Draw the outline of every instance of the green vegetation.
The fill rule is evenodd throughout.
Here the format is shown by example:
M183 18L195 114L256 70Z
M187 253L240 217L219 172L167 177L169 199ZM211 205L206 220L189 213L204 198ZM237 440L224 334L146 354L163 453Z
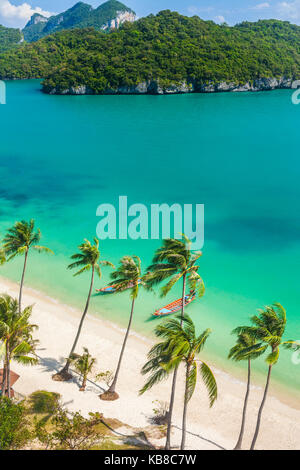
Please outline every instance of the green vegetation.
M54 89L59 92L81 85L86 85L92 92L102 93L110 89L115 90L121 86L133 86L145 81L157 80L162 88L185 81L194 84L196 91L210 81L217 83L224 81L238 83L243 83L263 77L279 77L300 78L300 27L289 23L275 20L266 20L255 23L243 23L234 27L223 25L217 25L211 21L204 21L197 17L189 18L167 10L132 23L126 23L118 30L108 34L92 29L75 29L54 34L32 44L24 45L16 50L0 55L0 78L47 78L44 82L44 91L49 92Z
M35 422L35 434L41 445L47 450L90 450L94 445L103 440L103 436L99 434L96 426L102 422L102 416L98 413L92 414L91 412L89 418L84 418L79 412L73 413L69 413L59 405L50 420L50 428L47 420L42 419Z
M0 25L0 53L4 52L9 49L17 45L21 42L23 36L22 35L21 31L18 29L4 27L4 26Z
M100 5L97 9L93 9L90 5L80 2L75 5L71 8L64 12L46 19L40 15L35 14L27 24L23 30L25 40L29 42L35 41L55 32L75 28L81 28L92 27L98 30L105 28L108 23L113 19L115 19L120 12L124 12L135 13L128 7L116 0L110 0Z
M28 399L32 413L39 414L53 414L57 408L59 402L60 396L58 393L50 392L41 390L43 391L37 391L32 393Z
M91 356L88 349L84 347L84 353L81 355L73 354L75 355L71 356L72 363L74 366L76 371L80 374L82 381L80 389L80 391L85 391L87 382L88 376L92 371L95 363L96 363L96 359Z
M27 421L23 404L17 404L13 402L8 398L4 397L0 397L0 450L16 450L24 447L30 438L31 435L27 427L28 422Z
M6 397L0 397L0 450L15 450L27 448L38 450L111 450L140 449L142 445L127 445L115 431L125 424L115 419L104 419L100 413L90 413L88 418L83 417L80 412L73 413L69 412L62 406L59 394L47 391L37 391L18 404ZM133 430L132 438L135 438L135 431ZM147 448L145 444L142 448Z
M31 306L25 308L23 312L20 309L17 301L7 294L0 295L0 358L3 359L3 373L2 382L0 386L1 393L8 396L10 399L11 393L11 362L13 361L25 365L34 365L38 363L35 352L37 341L33 339L32 333L39 327L30 323L30 319L32 312Z

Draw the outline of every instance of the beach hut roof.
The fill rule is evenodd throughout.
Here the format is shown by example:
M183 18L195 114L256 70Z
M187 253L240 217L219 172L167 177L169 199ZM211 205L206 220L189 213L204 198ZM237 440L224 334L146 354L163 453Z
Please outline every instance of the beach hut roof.
M10 385L11 387L16 383L20 376L14 372L12 371L10 371ZM0 369L0 384L2 383L3 375L3 369Z

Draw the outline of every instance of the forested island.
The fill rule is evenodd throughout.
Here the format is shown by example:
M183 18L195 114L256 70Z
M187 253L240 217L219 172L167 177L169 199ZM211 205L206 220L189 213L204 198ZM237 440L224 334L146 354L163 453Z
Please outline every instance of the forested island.
M0 55L0 78L8 79L43 78L43 89L46 93L61 94L168 93L259 90L278 88L291 88L293 80L300 79L300 27L289 23L277 20L262 20L255 23L244 22L233 27L224 24L218 25L211 21L203 21L198 16L188 17L166 10L131 23L127 23L108 34L91 28L62 31L46 37L35 43L25 45Z
M22 40L22 35L19 29L9 28L0 25L0 53L12 48L13 47L19 44Z

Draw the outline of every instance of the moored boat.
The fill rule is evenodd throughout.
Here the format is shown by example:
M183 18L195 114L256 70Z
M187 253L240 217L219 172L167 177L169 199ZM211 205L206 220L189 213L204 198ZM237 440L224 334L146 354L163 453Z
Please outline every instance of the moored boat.
M165 306L160 309L155 311L153 314L153 316L159 317L168 315L181 311L182 307L182 299L178 299ZM196 296L194 292L191 293L185 296L185 299L184 306L186 306L195 300Z
M110 285L112 286L107 286L103 288L99 289L96 289L96 292L108 293L112 293L116 292L116 285ZM123 291L129 289L133 287L133 285L131 282L126 288L121 291ZM139 285L141 283L141 279L139 279L138 282Z

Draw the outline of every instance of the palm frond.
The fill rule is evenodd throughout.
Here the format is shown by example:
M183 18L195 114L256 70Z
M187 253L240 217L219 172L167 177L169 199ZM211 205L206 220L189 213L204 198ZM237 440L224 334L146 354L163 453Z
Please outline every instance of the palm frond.
M199 370L202 377L202 379L207 389L209 397L210 405L210 407L212 407L217 398L218 392L217 388L217 384L213 373L209 367L205 362L202 362L199 367Z

